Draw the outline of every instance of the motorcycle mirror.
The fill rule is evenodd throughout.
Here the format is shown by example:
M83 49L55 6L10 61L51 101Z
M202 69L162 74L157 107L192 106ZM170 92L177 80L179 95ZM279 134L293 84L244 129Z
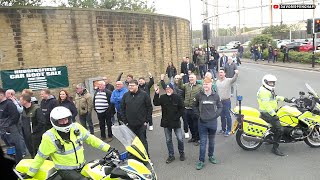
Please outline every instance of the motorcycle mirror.
M300 96L304 96L305 94L305 92L301 91L299 93Z

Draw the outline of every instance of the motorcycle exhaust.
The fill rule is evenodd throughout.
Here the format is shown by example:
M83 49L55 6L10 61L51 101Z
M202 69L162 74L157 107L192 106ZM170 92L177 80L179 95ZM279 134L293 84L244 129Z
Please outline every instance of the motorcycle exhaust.
M244 140L247 141L261 142L262 140L262 138L257 137L249 136L245 134L242 134Z

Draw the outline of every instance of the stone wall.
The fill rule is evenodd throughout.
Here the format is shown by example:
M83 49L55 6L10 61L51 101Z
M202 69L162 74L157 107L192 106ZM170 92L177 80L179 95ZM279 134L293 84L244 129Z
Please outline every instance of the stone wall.
M161 73L165 72L166 67L168 62L173 61L179 72L181 56L191 56L190 41L189 21L181 18L160 15L113 11L97 9L78 9L44 8L1 8L0 10L0 70L56 66L67 66L68 68L70 85L69 90L73 90L72 86L88 78L100 76L107 76L114 82L119 72L124 72L123 80L128 73L133 74L135 78L142 76L147 77L147 72L152 72L158 80Z

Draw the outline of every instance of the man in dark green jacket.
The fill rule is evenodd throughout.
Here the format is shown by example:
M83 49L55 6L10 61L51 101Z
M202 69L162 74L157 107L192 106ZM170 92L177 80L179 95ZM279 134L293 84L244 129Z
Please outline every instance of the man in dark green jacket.
M184 90L185 94L185 98L184 102L185 110L183 115L185 138L188 138L189 134L188 133L188 126L189 126L192 136L192 138L188 141L189 143L194 142L197 147L199 145L198 120L192 108L194 99L196 94L200 92L202 86L196 83L196 77L194 74L190 74L192 75L189 75L189 83L184 84L180 83L180 89Z

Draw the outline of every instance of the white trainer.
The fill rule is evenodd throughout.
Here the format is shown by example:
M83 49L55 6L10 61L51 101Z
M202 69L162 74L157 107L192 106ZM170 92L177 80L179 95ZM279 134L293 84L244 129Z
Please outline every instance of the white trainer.
M185 139L189 139L190 137L189 138L189 133L185 133Z
M149 126L149 131L153 131L153 126Z

